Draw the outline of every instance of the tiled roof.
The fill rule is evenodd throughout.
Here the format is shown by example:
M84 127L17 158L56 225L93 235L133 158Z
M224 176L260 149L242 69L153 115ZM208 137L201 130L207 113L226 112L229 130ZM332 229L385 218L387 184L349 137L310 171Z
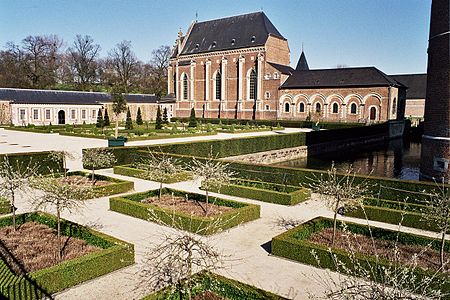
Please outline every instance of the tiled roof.
M294 69L292 67L275 63L269 62L267 63L276 69L282 74L288 75L292 75L294 71Z
M403 75L389 75L396 80L400 82L408 87L407 94L407 99L425 99L426 97L427 78L427 74L407 74Z

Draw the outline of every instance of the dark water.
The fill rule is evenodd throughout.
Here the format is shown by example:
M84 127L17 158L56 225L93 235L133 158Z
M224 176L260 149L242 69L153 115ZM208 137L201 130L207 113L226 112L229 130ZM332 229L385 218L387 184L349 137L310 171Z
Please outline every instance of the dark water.
M284 166L325 170L329 169L334 161L335 165L338 170L346 170L352 164L354 171L360 174L393 178L408 180L419 180L421 144L417 142L411 142L406 140L398 139L389 142L376 145L366 148L353 149L336 153L328 153L323 155L294 160L287 161L275 164L277 166Z

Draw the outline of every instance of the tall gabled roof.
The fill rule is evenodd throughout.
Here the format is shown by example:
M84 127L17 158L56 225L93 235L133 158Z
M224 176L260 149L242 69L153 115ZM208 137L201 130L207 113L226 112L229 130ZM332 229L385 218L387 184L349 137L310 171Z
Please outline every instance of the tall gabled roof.
M215 51L220 51L259 46L265 45L267 39L270 35L285 39L263 12L257 12L241 15L201 22L194 23L190 31L186 37L187 39L181 52L180 55L185 55Z
M409 99L426 99L427 78L427 74L406 74L402 75L389 75L396 80L400 82L408 87L406 98Z
M109 93L96 92L64 91L58 90L46 90L24 89L4 88L0 88L0 100L10 101L17 104L59 104L82 105L98 105L104 103L108 103L112 101ZM130 103L155 103L160 100L157 96L149 94L124 94L126 101Z
M302 52L296 67L296 71L302 71L309 70L308 61L307 63L306 57L303 51Z
M362 67L358 68L327 69L315 70L294 71L292 74L279 89L304 88L324 88L347 87L364 87L387 86L394 86L405 87L405 86L386 74L374 67Z

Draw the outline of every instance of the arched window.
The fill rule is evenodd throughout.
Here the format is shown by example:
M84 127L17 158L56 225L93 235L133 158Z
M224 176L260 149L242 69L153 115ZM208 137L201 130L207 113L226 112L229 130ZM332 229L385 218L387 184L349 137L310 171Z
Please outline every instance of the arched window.
M300 102L299 107L299 112L301 112L301 113L305 112L305 104L302 102Z
M222 98L221 91L222 93L222 88L221 75L220 71L218 71L215 77L215 99L217 100L221 100Z
M183 92L182 96L183 94L183 100L187 100L188 98L188 79L186 74L184 74L182 80Z
M397 100L395 97L393 100L392 108L393 114L395 114L397 109Z
M289 111L290 113L290 105L287 101L284 106L284 112L288 113Z
M338 103L334 102L336 103L333 103L332 109L332 113L337 114L339 111L339 107Z
M253 68L250 73L249 80L249 99L251 99L253 100L257 99L257 75L255 70Z
M356 103L352 103L350 106L350 113L352 114L356 114L357 112L357 107Z
M370 120L376 120L377 110L378 109L374 106L372 106L369 111L369 116Z
M321 104L320 103L316 103L315 108L315 112L317 113L321 113Z

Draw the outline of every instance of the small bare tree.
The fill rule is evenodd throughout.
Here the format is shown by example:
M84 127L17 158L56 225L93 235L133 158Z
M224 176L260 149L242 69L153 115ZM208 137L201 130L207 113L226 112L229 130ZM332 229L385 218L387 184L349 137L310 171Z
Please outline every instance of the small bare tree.
M164 153L161 153L156 156L155 157L155 153L148 149L149 156L145 158L139 164L139 168L145 170L144 177L149 180L156 181L160 183L158 200L161 200L162 193L163 187L163 182L171 176L183 171L179 161L168 155Z
M75 179L69 183L62 181L60 177L58 178L57 174L53 174L50 176L39 176L34 178L31 183L34 188L41 191L41 193L32 199L32 205L37 209L45 209L50 207L56 211L57 223L57 233L59 252L59 259L62 259L63 253L63 244L61 240L61 213L64 211L72 212L78 210L84 206L86 200L93 198L95 195L91 185L85 185L84 181Z
M440 262L441 268L446 263L444 255L445 253L445 247L446 241L445 236L449 233L450 229L450 200L449 189L443 181L442 184L437 184L438 188L436 192L431 195L430 200L426 201L425 209L422 214L422 218L426 219L435 224L439 231L441 236L440 258Z
M15 208L16 203L17 193L21 191L25 191L29 187L30 179L33 175L34 177L37 173L38 165L32 162L31 160L27 163L22 163L15 159L15 163L11 162L9 156L5 155L0 163L0 196L7 198L12 209L13 217L13 230L16 231L16 206Z
M49 159L54 160L58 162L61 162L63 166L63 169L64 177L67 177L67 173L68 169L67 164L67 160L73 160L76 158L76 154L72 152L64 150L60 151L51 151L49 157ZM52 170L55 171L57 170Z
M123 88L119 86L113 86L111 93L112 103L112 110L115 116L115 136L116 140L118 138L119 128L119 118L121 114L127 110L127 103L123 94Z
M213 187L219 188L224 185L230 182L234 173L229 170L229 164L216 160L213 156L211 151L207 159L202 160L198 160L194 158L191 164L190 169L196 179L201 179L201 187L205 190L206 194L206 198L205 215L208 215L209 194L209 190Z
M363 197L368 192L368 184L364 181L360 182L356 181L356 176L351 166L341 174L338 174L336 168L333 164L326 174L321 173L318 177L312 179L312 181L309 185L313 192L319 193L325 200L328 207L333 210L334 215L333 220L333 226L332 247L335 242L336 232L337 216L340 210L345 207L347 210L355 208L362 205Z
M87 166L87 167L91 168L92 172L91 173L91 177L92 185L95 185L95 170L101 168L105 166L109 166L113 165L116 161L114 154L109 151L105 149L95 148L91 148L89 149L85 149L83 155L82 159L83 165Z
M206 229L203 225L192 232L183 231L183 221L178 219L175 214L168 213L163 217L159 216L151 209L149 209L150 216L149 220L164 226L170 225L162 235L161 242L152 245L151 250L146 254L144 268L140 271L141 279L141 284L150 287L152 291L168 288L171 293L175 292L179 293L180 299L185 299L185 294L189 300L192 296L192 289L194 285L195 274L200 271L211 271L223 269L226 261L230 260L228 256L220 252L213 244L211 238L200 235L205 231L215 231L223 226L225 222L220 218L208 224ZM171 220L171 224L167 224L167 219ZM195 226L191 224L191 230Z

